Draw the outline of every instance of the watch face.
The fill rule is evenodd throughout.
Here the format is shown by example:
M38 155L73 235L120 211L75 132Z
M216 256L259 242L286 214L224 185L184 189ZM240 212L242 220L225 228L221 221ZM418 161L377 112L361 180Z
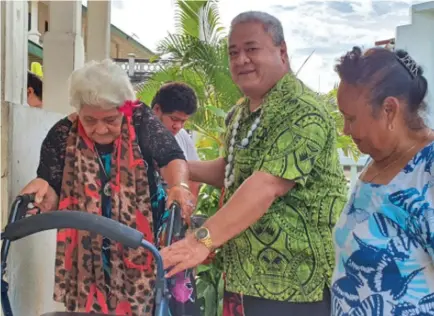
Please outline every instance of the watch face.
M201 228L196 231L196 238L200 240L206 238L208 235L208 230L204 228Z

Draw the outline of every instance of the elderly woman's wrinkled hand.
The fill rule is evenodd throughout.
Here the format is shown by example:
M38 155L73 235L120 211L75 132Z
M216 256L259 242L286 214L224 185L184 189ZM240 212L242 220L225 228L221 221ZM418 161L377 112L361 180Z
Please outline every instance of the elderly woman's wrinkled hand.
M35 194L35 201L34 205L40 209L43 212L51 211L56 209L58 205L59 199L54 189L50 186L46 180L40 178L36 178L30 182L21 190L20 195L27 194Z
M196 203L194 195L186 188L182 186L174 186L168 190L168 199L167 203L168 207L174 202L178 202L182 210L182 216L188 223L190 218L190 217L193 212L195 208L195 203Z

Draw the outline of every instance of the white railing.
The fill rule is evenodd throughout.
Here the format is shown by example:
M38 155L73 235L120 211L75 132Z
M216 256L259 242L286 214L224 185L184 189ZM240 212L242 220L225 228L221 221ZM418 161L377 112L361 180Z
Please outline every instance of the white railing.
M130 77L143 75L144 76L149 75L158 71L162 69L163 66L169 65L175 62L172 60L158 60L140 59L136 59L134 54L129 54L127 58L115 58L114 61L126 71Z

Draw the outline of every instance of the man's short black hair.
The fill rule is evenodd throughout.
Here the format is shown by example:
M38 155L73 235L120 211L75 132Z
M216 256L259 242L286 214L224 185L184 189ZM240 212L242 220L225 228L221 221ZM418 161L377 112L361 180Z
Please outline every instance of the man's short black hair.
M27 84L27 88L33 88L35 94L42 102L43 92L43 84L41 79L36 75L29 71L28 70Z
M191 87L184 83L178 82L168 82L163 85L156 94L153 99L151 103L151 107L154 108L158 104L160 108L163 113L172 113L178 111L190 115L194 114L197 110L197 99L196 95L194 91Z

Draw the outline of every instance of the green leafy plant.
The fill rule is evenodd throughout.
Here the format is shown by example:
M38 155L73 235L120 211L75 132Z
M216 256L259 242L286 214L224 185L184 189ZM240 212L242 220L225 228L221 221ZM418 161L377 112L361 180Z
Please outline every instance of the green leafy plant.
M338 108L337 103L337 85L335 85L333 89L328 92L328 93L320 95L321 102L326 105L326 107L333 119L336 125L337 141L337 147L342 150L345 155L353 158L356 162L360 156L360 152L350 136L344 135L343 131L344 127L344 119Z

